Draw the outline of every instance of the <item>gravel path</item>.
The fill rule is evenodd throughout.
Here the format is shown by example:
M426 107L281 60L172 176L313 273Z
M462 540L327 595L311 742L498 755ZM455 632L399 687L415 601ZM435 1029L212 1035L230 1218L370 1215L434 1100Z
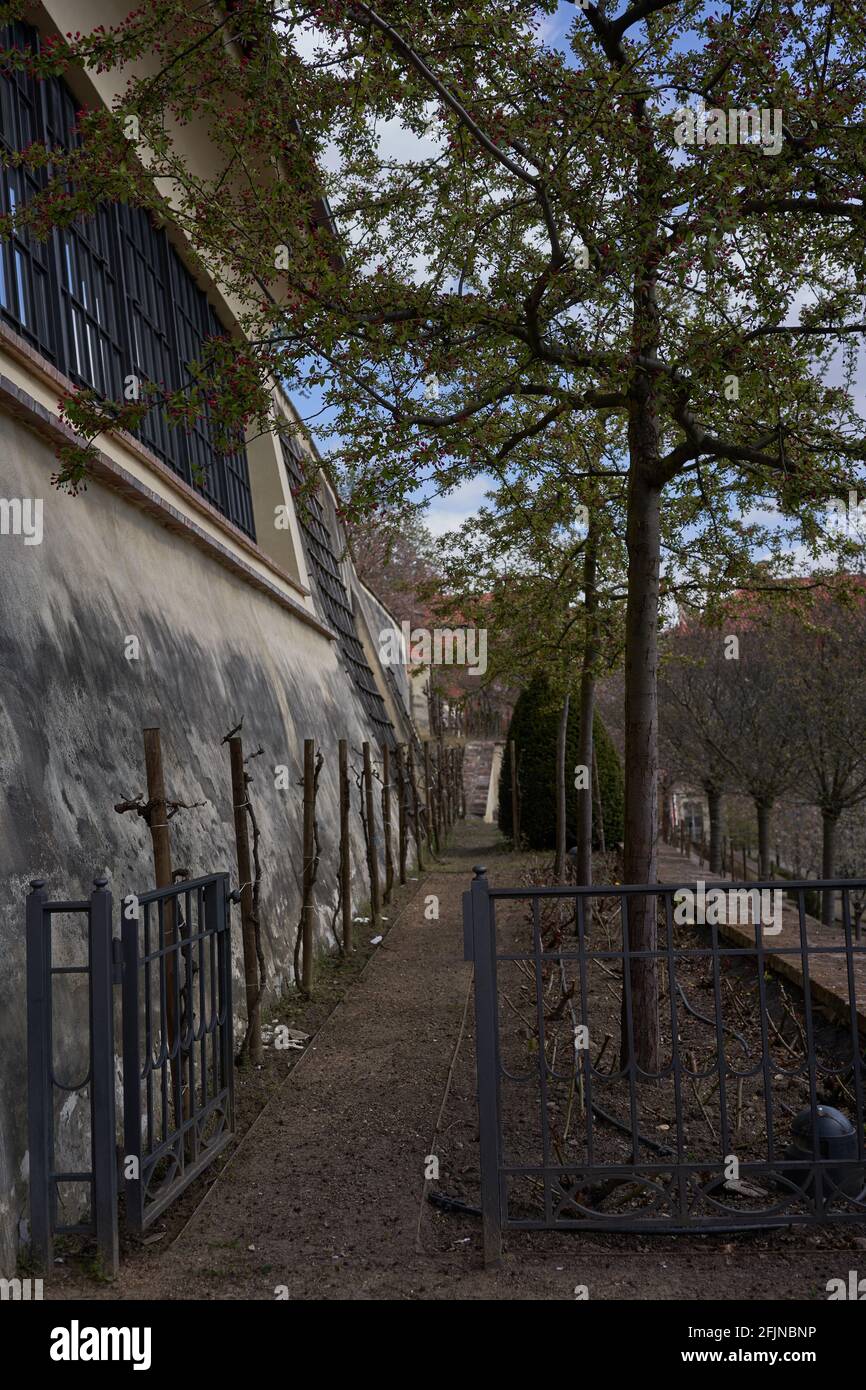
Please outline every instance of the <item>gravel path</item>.
M423 1202L425 1155L441 1153L440 1189L477 1200L477 1135L475 1114L470 965L463 962L460 896L478 859L487 863L493 883L515 881L520 860L500 850L494 829L474 819L460 827L446 861L424 877L411 901L401 909L371 961L271 1100L177 1238L129 1255L116 1284L99 1286L71 1273L50 1282L48 1296L118 1299L504 1299L575 1298L575 1286L586 1285L590 1299L825 1298L826 1281L866 1262L866 1238L846 1236L847 1249L826 1233L706 1238L681 1240L523 1232L508 1239L502 1269L486 1274L481 1266L480 1223L471 1216L444 1215ZM423 910L431 894L439 898L439 920L428 920Z

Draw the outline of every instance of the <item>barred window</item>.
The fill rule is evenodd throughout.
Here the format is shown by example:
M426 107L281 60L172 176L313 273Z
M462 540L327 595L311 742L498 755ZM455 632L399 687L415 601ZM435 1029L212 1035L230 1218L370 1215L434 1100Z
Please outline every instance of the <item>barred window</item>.
M333 540L321 500L316 491L312 490L305 494L303 504L299 509L299 518L308 565L326 617L339 636L340 651L366 712L376 728L378 741L390 747L395 747L395 736L385 705L357 634L355 618L347 591L341 575ZM288 476L294 491L304 486L305 477L302 451L292 438L281 436L282 452Z
M52 247L48 242L40 243L28 231L21 231L0 246L0 314L29 342L53 361L57 361L57 321L53 313L50 285ZM25 72L13 71L3 75L0 85L0 138L6 154L21 152L42 136L42 95L39 84ZM4 164L0 169L0 193L3 213L12 214L44 186L44 172L20 168L14 169ZM16 23L0 31L2 47L25 50L31 46L32 31L25 25Z
M226 332L206 296L146 210L119 205L104 205L92 216L55 230L44 244L24 231L0 246L0 315L78 385L88 386L107 399L122 401L127 377L176 391L184 384L187 363L201 356L206 338ZM240 439L237 451L227 456L214 448L212 424L206 409L189 431L170 428L159 405L149 411L137 433L153 452L252 539L255 533L246 451ZM22 151L36 139L53 148L70 148L75 138L77 103L61 78L50 78L37 83L23 72L0 72L0 141L7 151ZM14 211L44 185L44 172L0 167L0 196L4 212ZM38 33L22 23L0 28L0 47L37 48Z
M121 205L116 211L130 350L130 371L143 383L174 391L180 384L173 341L173 329L170 299L165 290L167 267L165 237L143 209ZM149 410L140 428L140 436L159 457L188 482L192 482L186 458L185 442L179 432L171 429L161 408Z

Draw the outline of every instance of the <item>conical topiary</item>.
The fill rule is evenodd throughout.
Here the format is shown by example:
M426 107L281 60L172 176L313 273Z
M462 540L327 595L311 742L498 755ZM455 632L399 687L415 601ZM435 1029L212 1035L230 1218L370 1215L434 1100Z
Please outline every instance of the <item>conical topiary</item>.
M499 825L504 834L512 835L511 764L511 741L515 743L520 793L520 830L522 842L531 849L550 850L555 848L556 818L556 747L561 705L545 676L539 675L531 680L516 702L508 732L499 785ZM605 844L609 847L623 839L624 784L621 764L615 748L597 712L593 723L594 741L604 825ZM578 793L574 787L579 738L579 691L576 687L571 696L566 745L566 840L569 847L576 843L576 814ZM594 847L598 849L600 841L594 802L593 833Z

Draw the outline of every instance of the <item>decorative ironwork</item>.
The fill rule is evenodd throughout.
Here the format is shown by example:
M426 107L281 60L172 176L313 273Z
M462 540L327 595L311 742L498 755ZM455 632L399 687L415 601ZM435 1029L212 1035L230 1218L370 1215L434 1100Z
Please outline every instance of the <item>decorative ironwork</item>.
M188 363L201 358L207 339L226 334L217 314L166 237L144 209L105 204L93 217L79 218L67 227L57 228L43 245L24 230L0 248L0 315L78 385L88 386L107 399L122 401L129 376L175 391L184 387ZM161 407L155 404L139 428L139 437L172 469L252 539L255 534L247 460L242 441L231 455L216 449L206 408L189 432L169 427ZM51 149L68 149L75 143L77 103L62 78L51 76L37 83L24 72L0 73L0 143L9 154L41 140ZM49 172L0 166L0 189L4 212L14 211L41 189ZM38 49L39 33L23 23L0 28L0 46Z
M464 955L475 962L476 1041L485 1258L497 1261L503 1228L671 1232L775 1227L813 1222L833 1223L866 1220L866 1156L864 1152L864 1019L856 1000L866 987L866 947L852 939L850 899L862 895L865 880L784 883L784 893L795 901L778 945L758 904L783 901L753 896L782 891L780 882L706 884L746 903L749 924L731 932L682 908L687 892L700 899L699 885L491 889L481 868L464 900ZM658 1071L645 1073L635 1061L634 969L659 972L661 1058ZM804 896L819 888L842 894L843 939L810 938ZM651 949L630 949L629 904L649 897L657 904L657 938ZM839 1014L835 1021L816 1015L812 980L835 975Z
M340 651L367 714L378 731L378 742L393 748L396 742L385 704L357 634L356 620L342 576L326 514L317 490L307 487L302 451L293 439L281 436L283 457L293 491L296 495L304 490L298 513L309 567L325 616L339 636Z

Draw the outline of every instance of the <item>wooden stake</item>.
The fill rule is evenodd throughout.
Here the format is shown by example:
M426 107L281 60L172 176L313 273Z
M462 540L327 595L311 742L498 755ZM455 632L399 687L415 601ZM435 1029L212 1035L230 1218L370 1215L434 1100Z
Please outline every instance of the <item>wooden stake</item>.
M390 750L386 743L382 748L383 783L382 788L382 807L383 833L385 848L385 884L383 898L383 903L388 903L391 897L393 887L394 873L392 834L391 793L390 770Z
M373 776L371 751L369 742L363 741L363 755L364 782L367 828L367 851L370 886L371 914L373 925L377 923L381 911L378 857L376 839L374 809Z
M403 745L397 744L395 751L395 762L397 775L398 795L398 838L399 860L399 881L401 885L405 885L407 880L406 872L408 839L406 805L406 781L403 762Z
M148 802L150 806L148 822L151 835L154 866L155 885L158 889L172 886L173 880L169 826L161 748L160 730L157 726L143 729L144 752ZM169 1048L175 1053L170 1064L176 1123L180 1127L183 1114L181 1069L178 1042L178 995L177 952L171 949L176 940L174 901L168 900L163 903L161 947L165 950L166 1024Z
M348 740L340 739L338 744L340 809L340 863L339 867L342 923L342 941L344 954L348 955L352 949L351 863L350 826L350 789L348 755Z
M439 751L437 747L431 753L431 760L432 764L431 773L433 779L432 788L435 823L435 830L437 853L442 842L444 833L444 825L441 790L441 781L439 769Z
M309 996L313 993L313 905L312 898L313 864L315 853L315 740L304 739L303 822L303 847L302 852L303 882L302 931L302 989Z
M444 750L441 734L440 734L437 751L437 776L438 796L440 809L442 833L443 838L447 836L449 827L448 822L448 811L445 781Z
M413 832L416 844L417 865L419 873L423 871L423 866L422 846L420 830L420 805L413 751L411 743L407 747L407 757L409 781L411 791L412 805Z
M424 765L425 799L427 819L428 843L431 855L439 851L438 833L434 816L434 796L432 782L432 770L429 740L424 740Z
M247 791L242 739L239 734L229 738L229 747L238 875L241 897L242 937L247 1015L249 1028L249 1053L251 1064L260 1065L263 1059L261 1029L261 1004L255 926L253 918L253 876L249 837L249 823L247 811Z

